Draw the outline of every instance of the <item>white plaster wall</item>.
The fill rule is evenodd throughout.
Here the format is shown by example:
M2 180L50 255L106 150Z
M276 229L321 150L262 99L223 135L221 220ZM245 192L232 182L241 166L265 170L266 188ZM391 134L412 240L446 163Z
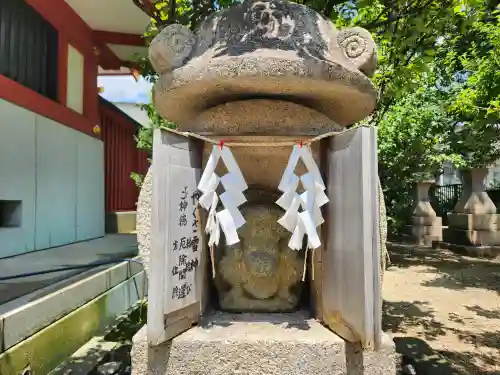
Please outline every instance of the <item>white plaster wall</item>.
M68 244L77 241L100 237L104 235L104 147L101 141L1 99L0 101L0 200L22 200L22 213L21 226L16 228L0 228L0 258L46 248Z
M139 107L136 103L131 103L113 102L113 104L125 113L144 127L149 128L150 126L150 120L146 112Z
M77 112L81 114L83 113L83 104L84 82L84 56L77 50L69 44L68 49L67 83L67 106Z
M36 157L35 116L30 112L0 98L0 200L22 200L21 227L0 228L0 257L10 256L19 253L33 251L35 247L35 199Z

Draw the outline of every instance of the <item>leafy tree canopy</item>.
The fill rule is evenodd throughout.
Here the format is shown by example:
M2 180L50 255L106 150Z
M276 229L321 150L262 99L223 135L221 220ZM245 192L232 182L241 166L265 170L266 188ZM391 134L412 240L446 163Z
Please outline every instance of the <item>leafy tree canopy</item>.
M500 21L499 0L296 0L296 2L310 7L329 19L339 27L360 26L371 32L378 47L379 64L373 79L379 91L378 107L366 122L379 126L379 147L380 173L387 200L389 216L401 223L408 214L412 183L419 177L434 175L444 160L451 160L456 167L484 166L500 158L500 54ZM150 40L163 26L174 23L181 23L193 29L209 14L238 2L234 0L185 0L159 1L151 6L147 0L132 0L150 15L152 20L145 37ZM154 82L156 77L147 59L139 59L140 70L146 78ZM139 147L149 149L151 145L151 130L143 130L139 137ZM151 105L144 105L155 125L175 126L159 118Z

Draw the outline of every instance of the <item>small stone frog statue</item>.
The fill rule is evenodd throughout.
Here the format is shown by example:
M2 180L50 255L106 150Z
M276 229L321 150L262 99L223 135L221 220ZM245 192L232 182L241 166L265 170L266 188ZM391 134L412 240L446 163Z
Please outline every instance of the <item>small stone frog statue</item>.
M220 254L217 261L216 285L218 290L220 307L224 310L240 312L285 312L294 310L299 303L302 287L303 259L304 253L290 250L287 245L289 238L289 233L276 222L284 213L279 207L270 204L254 203L249 203L240 209L247 222L242 228L240 234L241 243L231 246L220 246L217 250Z

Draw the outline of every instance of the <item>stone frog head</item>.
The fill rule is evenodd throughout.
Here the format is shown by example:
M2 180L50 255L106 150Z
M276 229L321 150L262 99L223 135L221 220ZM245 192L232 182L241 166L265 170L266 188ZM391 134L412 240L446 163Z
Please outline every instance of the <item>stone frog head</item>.
M303 264L303 252L292 251L288 247L289 233L276 222L284 213L276 206L265 204L248 204L242 208L242 213L248 222L240 230L240 243L231 247L221 247L222 254L217 263L217 281L221 307L226 310L249 311L286 311L294 308L298 304Z
M244 0L243 2L209 16L194 33L187 28L177 24L167 26L155 37L150 46L149 57L159 76L153 95L155 106L160 114L180 126L181 130L201 132L205 129L199 124L203 114L217 107L225 106L225 111L230 110L228 103L261 100L289 103L298 103L342 126L347 126L367 116L376 105L376 92L369 78L376 68L376 50L374 41L366 30L359 28L351 28L338 31L330 21L308 7L282 0ZM258 106L252 106L252 112L259 112ZM262 101L262 109L270 104ZM239 113L246 108L242 104ZM291 112L283 110L283 116ZM274 112L279 114L279 107Z

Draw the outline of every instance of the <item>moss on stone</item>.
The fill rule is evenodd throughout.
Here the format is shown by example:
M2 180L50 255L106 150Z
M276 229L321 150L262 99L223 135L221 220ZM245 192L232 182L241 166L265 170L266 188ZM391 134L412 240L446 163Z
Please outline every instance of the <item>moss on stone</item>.
M45 375L78 349L84 343L103 329L110 319L106 315L106 310L108 294L104 294L93 300L40 331L26 340L11 348L4 353L0 354L0 375L17 375L29 365L32 375Z

